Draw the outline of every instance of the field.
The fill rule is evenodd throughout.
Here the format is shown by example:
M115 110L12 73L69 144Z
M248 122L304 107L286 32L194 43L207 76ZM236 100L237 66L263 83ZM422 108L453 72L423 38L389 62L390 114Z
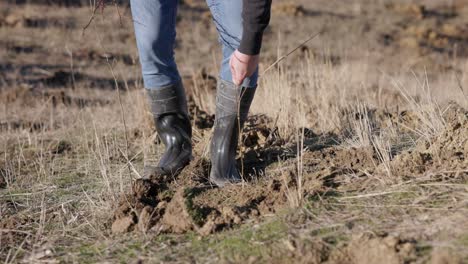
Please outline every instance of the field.
M468 263L468 2L461 0L390 1L362 0L274 0L272 22L266 33L260 68L260 83L249 119L243 131L238 160L244 183L220 189L209 185L209 144L213 125L217 72L221 55L216 30L203 0L180 0L176 55L187 93L194 132L194 160L175 178L142 179L143 165L155 163L163 150L154 128L144 92L129 7L126 0L99 10L89 5L88 1L9 0L0 2L0 258L4 263L154 263ZM300 43L321 32L304 46Z

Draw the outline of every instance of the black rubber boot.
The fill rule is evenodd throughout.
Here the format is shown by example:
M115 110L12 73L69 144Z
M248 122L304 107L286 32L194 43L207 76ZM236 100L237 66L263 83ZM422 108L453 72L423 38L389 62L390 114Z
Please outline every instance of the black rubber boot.
M177 84L164 87L160 89L155 89L147 90L149 100L155 123L156 129L161 140L165 146L165 151L161 158L157 167L153 167L149 166L145 167L145 177L154 174L170 175L175 176L189 163L192 157L192 150L191 139L192 133L191 124L188 115L187 103L183 86L181 82Z
M249 109L255 94L256 88L240 88L232 83L220 80L217 90L216 106L215 125L213 137L211 143L211 164L210 181L220 187L230 183L236 183L242 180L236 165L236 151L238 144L239 133L248 115Z

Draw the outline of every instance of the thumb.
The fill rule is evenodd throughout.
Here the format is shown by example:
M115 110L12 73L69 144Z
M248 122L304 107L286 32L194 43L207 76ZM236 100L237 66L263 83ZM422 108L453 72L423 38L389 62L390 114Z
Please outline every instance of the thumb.
M238 75L239 74L233 74L233 83L237 85L237 86L241 84L241 81Z
M236 69L234 65L231 64L231 70L232 80L235 85L240 85L241 83L239 74Z

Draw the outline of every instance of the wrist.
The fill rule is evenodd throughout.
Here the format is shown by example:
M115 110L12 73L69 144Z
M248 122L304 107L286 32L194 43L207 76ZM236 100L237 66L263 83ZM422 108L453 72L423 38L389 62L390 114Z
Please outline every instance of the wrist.
M250 61L259 57L259 54L254 55L246 54L238 50L236 50L233 54L238 61L245 63L249 63Z
M233 55L235 59L241 63L246 64L248 64L248 61L246 60L242 60L244 59L238 58L240 57L237 52L234 52Z

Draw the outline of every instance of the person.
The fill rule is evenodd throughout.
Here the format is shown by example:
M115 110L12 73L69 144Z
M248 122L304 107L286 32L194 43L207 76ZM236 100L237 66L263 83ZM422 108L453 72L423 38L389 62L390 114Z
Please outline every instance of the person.
M263 33L270 21L271 5L272 0L206 0L218 32L223 55L217 88L214 132L210 146L210 157L211 161L210 182L220 187L241 181L235 158L240 130L245 121L257 87L259 55L261 50ZM192 159L192 149L191 140L192 132L189 118L185 93L174 57L174 47L176 35L176 17L178 4L178 0L131 0L131 8L144 85L148 96L157 132L165 146L165 150L156 167L151 167L150 172L166 175L177 175Z

